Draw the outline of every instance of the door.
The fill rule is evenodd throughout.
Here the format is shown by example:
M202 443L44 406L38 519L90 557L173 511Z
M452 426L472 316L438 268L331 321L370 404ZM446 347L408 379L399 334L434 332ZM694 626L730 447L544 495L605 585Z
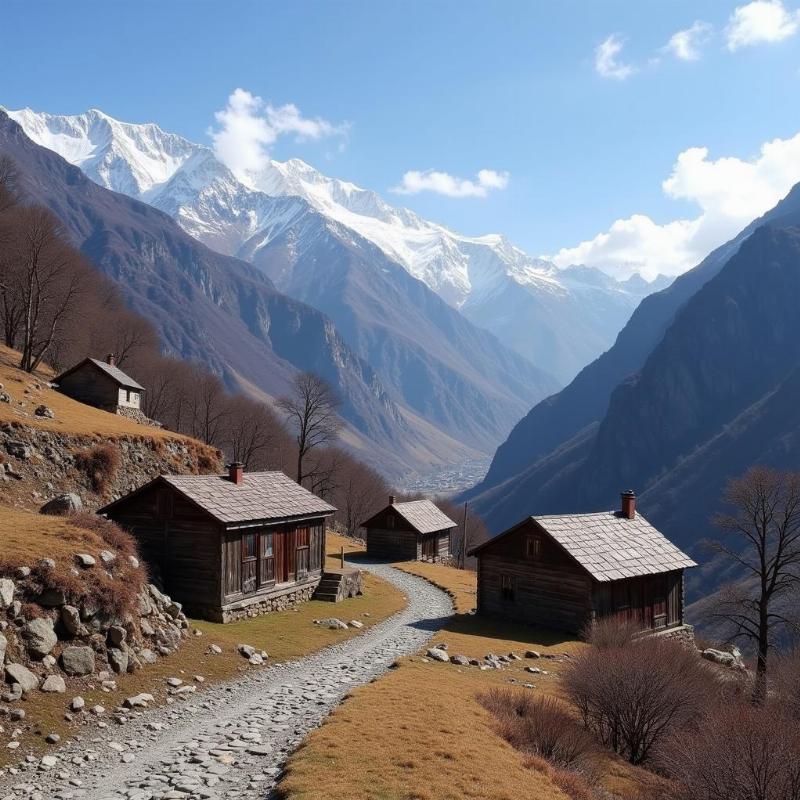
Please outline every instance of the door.
M432 560L436 557L436 534L430 534L423 537L422 544L422 558Z
M286 531L276 531L273 535L274 563L275 579L276 583L286 583L288 579L286 557Z
M254 592L257 587L257 570L258 566L257 551L257 532L242 533L242 593L247 594Z
M308 527L297 528L295 533L296 541L295 545L296 559L296 572L298 580L307 577L309 569L310 551L310 532Z

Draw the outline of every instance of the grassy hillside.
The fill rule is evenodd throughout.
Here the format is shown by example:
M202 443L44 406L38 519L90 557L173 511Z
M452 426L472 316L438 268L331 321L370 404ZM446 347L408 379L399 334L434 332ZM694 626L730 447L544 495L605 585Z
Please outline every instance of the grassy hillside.
M540 800L571 800L559 787L551 771L542 769L542 760L530 759L511 746L498 734L494 717L479 704L478 695L490 689L527 685L534 696L561 696L558 674L584 645L553 632L477 617L469 613L475 606L476 574L438 565L410 562L394 565L430 580L453 595L457 613L432 642L447 644L449 654L481 659L488 653L522 656L499 671L439 663L420 655L400 660L394 669L374 683L356 690L290 760L280 792L288 800L486 800L517 800L522 797ZM602 753L598 764L599 786L613 797L635 798L640 784L636 770L609 753ZM542 659L524 659L526 650L538 650ZM525 669L532 666L542 669L542 674L531 674Z

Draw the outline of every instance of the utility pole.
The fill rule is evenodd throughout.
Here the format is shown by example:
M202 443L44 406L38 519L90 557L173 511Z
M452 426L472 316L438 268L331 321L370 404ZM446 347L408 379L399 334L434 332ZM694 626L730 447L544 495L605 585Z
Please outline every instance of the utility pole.
M465 569L466 565L467 543L467 516L468 502L464 502L463 528L462 543L460 558L460 568Z

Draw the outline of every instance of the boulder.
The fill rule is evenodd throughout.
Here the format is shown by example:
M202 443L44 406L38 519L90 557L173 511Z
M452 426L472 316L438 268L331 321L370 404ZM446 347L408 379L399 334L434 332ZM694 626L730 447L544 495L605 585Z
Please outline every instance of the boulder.
M5 669L7 682L14 684L15 683L19 685L22 693L27 693L39 688L39 678L32 672L22 665L18 664L6 664Z
M21 460L26 460L30 458L32 453L31 448L23 442L17 441L7 441L5 447L9 455Z
M450 658L447 652L439 647L428 648L426 655L430 658L442 662L446 663L450 661Z
M450 662L457 665L462 666L469 666L470 662L469 658L463 655L455 655L450 658Z
M0 578L0 609L5 609L12 605L14 597L15 585L13 580L6 578Z
M54 588L47 588L35 599L41 606L49 608L54 608L62 606L67 602L67 597L63 590Z
M239 644L237 647L238 652L244 657L250 659L256 652L255 648L249 645L245 644Z
M64 693L66 690L66 685L64 679L58 675L50 675L45 680L41 686L41 691L48 693Z
M64 627L69 634L74 637L82 634L85 630L80 618L80 613L76 607L69 605L65 605L61 607L61 620Z
M58 638L53 629L53 625L52 620L45 618L38 618L29 621L23 628L21 633L26 645L26 649L31 657L36 659L40 659L50 653L58 642Z
M78 711L82 710L85 706L85 702L84 698L80 696L75 696L71 701L69 706L70 710L74 711Z
M148 648L141 649L138 654L138 657L141 662L145 664L154 664L157 660L157 656L152 650Z
M528 650L525 654L525 658L536 659L537 659L541 658L541 654L538 651L534 650Z
M130 709L147 707L148 703L154 702L154 698L153 695L146 693L139 693L141 694L126 698L123 702L123 706Z
M79 553L74 556L77 562L81 567L88 568L96 565L96 559L92 555L84 553Z
M88 646L75 646L65 648L61 655L61 664L62 668L67 675L74 676L81 676L91 674L95 668L95 654L93 649Z
M40 509L40 513L48 515L65 515L79 511L83 509L83 503L80 497L74 493L65 493L57 496L45 503Z
M723 651L712 648L707 648L701 652L701 656L705 659L717 664L734 669L743 669L744 665L739 650L735 653Z
M116 561L116 555L108 550L101 550L99 553L100 560L102 561L104 565L108 566L112 564Z
M34 413L37 417L52 419L54 418L54 413L51 408L43 404L40 404L35 408Z
M109 648L107 654L109 664L114 672L118 674L123 674L127 672L129 659L127 651L119 648Z

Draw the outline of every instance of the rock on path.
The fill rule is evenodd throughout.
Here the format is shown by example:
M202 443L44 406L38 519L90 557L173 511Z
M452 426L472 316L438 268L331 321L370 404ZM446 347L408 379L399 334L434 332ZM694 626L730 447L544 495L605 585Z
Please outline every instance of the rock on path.
M449 597L425 581L381 564L360 564L404 591L409 605L398 614L351 639L304 658L249 673L233 681L215 686L185 702L133 715L126 724L102 729L89 728L54 754L57 763L47 766L37 762L18 774L0 779L0 798L13 800L38 797L56 800L214 800L234 797L238 800L263 800L271 795L287 758L311 730L320 725L347 692L384 672L397 657L414 653L423 647L453 609Z

